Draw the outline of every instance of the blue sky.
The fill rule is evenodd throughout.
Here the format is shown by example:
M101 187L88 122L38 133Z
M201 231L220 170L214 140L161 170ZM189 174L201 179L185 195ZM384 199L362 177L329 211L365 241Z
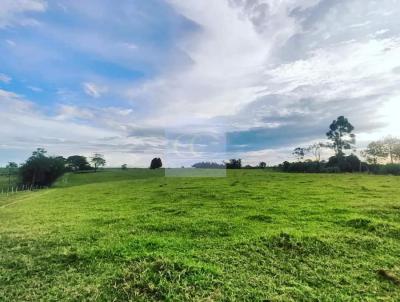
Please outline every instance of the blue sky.
M232 157L240 157L249 163L256 163L262 160L272 164L289 158L294 147L322 140L330 122L339 115L346 115L355 126L360 149L373 139L386 135L400 135L400 123L396 115L400 110L400 0L368 0L230 0L212 1L184 0L93 0L81 1L59 0L1 0L0 6L0 166L9 161L22 162L36 147L44 147L52 154L63 155L103 153L112 167L125 163L131 166L147 166L152 157L161 156L169 166L189 165L200 160L220 161Z

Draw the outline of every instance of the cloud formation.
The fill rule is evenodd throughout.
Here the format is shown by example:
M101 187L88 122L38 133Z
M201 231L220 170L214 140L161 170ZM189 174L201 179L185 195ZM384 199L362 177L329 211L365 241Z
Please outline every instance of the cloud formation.
M40 13L45 11L47 6L45 0L2 0L0 4L0 29L2 28L16 26L22 26L37 25L38 21L33 17L27 15L33 13Z
M322 139L330 122L339 115L346 115L355 126L361 146L371 139L383 134L400 135L400 124L393 112L399 111L400 81L400 7L397 0L337 0L233 0L215 1L175 0L134 2L122 0L116 4L108 0L73 1L7 0L0 3L0 50L9 60L0 64L0 79L1 125L4 130L3 151L19 149L26 152L43 143L51 152L70 153L87 153L100 151L110 155L112 164L147 165L147 157L180 152L181 156L170 158L172 165L188 165L199 158L221 160L231 157L244 157L253 164L265 155L264 161L275 164L287 156L293 147ZM223 142L225 148L215 148ZM30 130L23 130L29 124Z

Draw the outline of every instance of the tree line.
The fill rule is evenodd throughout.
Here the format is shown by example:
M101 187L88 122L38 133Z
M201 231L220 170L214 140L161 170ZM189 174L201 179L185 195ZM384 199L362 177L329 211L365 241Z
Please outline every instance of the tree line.
M368 172L380 174L391 174L400 175L400 138L388 137L370 143L365 150L360 151L366 161L362 161L356 154L356 136L354 132L355 128L346 117L340 116L330 124L326 135L326 141L321 142L317 142L305 147L296 147L292 153L298 161L292 162L286 161L272 168L279 171L290 172L329 173L344 172ZM247 165L242 167L242 159L231 159L221 164L210 162L202 162L194 164L192 167L213 169L218 168L237 169L246 168L266 168L266 162L261 162L256 166ZM334 154L326 160L322 160L322 154L325 149L331 150Z
M372 142L361 153L367 162L360 160L355 153L356 136L354 132L355 127L344 116L340 116L331 123L326 133L327 141L314 143L306 147L298 147L293 150L293 155L297 158L296 162L286 161L272 168L286 172L307 172L318 173L325 172L329 173L336 172L369 172L383 174L391 174L400 175L400 138L388 137ZM99 168L105 166L106 160L102 154L96 153L89 158L79 155L75 155L65 158L61 156L48 156L46 149L39 148L20 166L11 161L6 168L10 180L12 173L18 173L20 185L35 186L49 186L64 173L69 171L79 173L90 171L97 172ZM230 169L253 168L264 169L268 166L264 161L255 166L248 165L243 167L241 159L231 159L220 164L213 162L202 162L194 164L192 168L217 169L225 168ZM152 158L149 169L158 169L163 166L161 158ZM330 149L335 154L326 161L321 159L323 149ZM124 164L120 167L125 171L128 165ZM310 156L314 159L304 159Z
M392 137L384 138L380 140L371 142L366 149L361 151L361 155L367 160L364 163L355 153L356 136L353 132L355 128L345 116L340 116L330 124L329 130L326 134L328 141L315 143L307 147L298 147L293 150L293 155L297 158L297 162L290 162L286 161L277 167L280 170L287 172L311 172L315 173L322 172L369 172L381 174L391 174L400 175L400 139ZM321 161L321 151L325 148L332 150L335 154L326 161ZM312 155L313 160L302 161L307 155Z
M102 154L96 153L89 159L84 156L76 155L65 158L61 156L48 156L46 150L42 148L37 148L25 162L18 167L17 163L11 162L5 167L9 171L15 171L18 176L18 182L22 185L33 187L38 187L49 186L56 180L66 172L79 172L90 171L97 172L99 168L105 166L106 160Z

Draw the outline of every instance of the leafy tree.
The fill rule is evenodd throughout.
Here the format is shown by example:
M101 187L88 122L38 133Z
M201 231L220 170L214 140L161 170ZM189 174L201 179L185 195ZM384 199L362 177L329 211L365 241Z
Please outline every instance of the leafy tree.
M400 142L394 146L393 151L393 157L398 163L400 160Z
M386 137L386 138L376 141L371 142L367 147L367 148L363 153L367 159L367 161L374 164L378 164L380 160L386 162L388 159L392 164L396 161L400 161L400 139L393 137Z
M6 168L10 169L14 169L18 168L18 164L14 162L9 162L6 167Z
M330 130L326 134L328 139L332 141L331 147L334 149L336 156L340 157L344 156L344 150L350 150L355 143L355 134L353 134L354 126L343 116L339 116L336 121L335 119L330 126Z
M306 148L298 147L296 148L295 148L292 154L296 157L298 161L299 161L303 160L305 155L307 151L307 149Z
M121 169L123 170L127 170L127 164L123 164L122 166L121 164Z
M400 160L400 139L398 138L393 137L389 136L384 139L382 143L383 143L383 147L386 152L387 152L389 159L392 164L396 161Z
M92 156L91 161L91 162L94 166L95 173L99 169L97 168L105 166L106 162L103 155L98 153L96 153Z
M20 167L19 171L22 183L27 185L36 186L46 186L50 185L59 177L65 172L65 159L62 157L50 157L46 156L47 152L43 149L40 148L33 152L31 157Z
M162 160L159 158L153 158L150 165L150 169L157 169L162 167Z
M388 153L382 141L374 141L376 142L372 142L366 147L368 148L361 153L366 157L367 161L368 162L372 164L378 164L379 160L383 158L387 158L388 157Z
M258 167L262 169L266 168L267 164L264 162L260 162L258 166Z
M75 155L68 157L66 161L67 165L68 168L73 171L79 171L90 170L91 168L88 162L86 157L78 155Z
M227 169L240 169L242 168L242 164L241 159L230 159L228 163L227 161L225 164Z

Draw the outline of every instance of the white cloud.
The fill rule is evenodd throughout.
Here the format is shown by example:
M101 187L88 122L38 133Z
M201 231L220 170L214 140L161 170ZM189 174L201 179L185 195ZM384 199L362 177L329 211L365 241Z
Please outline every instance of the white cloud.
M400 132L396 115L400 93L400 38L398 13L400 9L392 0L373 1L365 0L334 1L314 0L229 0L223 1L167 0L174 10L197 25L169 49L152 49L116 31L99 32L97 27L78 31L70 31L58 26L41 28L41 34L60 43L66 41L80 52L88 54L101 61L133 70L138 66L156 66L155 76L129 83L130 79L108 79L103 75L81 74L79 92L71 88L60 90L58 96L65 105L58 104L57 114L50 118L37 113L33 114L40 124L47 120L46 127L65 125L78 131L83 124L93 130L94 144L88 136L79 141L79 148L85 150L98 147L114 154L135 153L140 159L140 153L152 153L163 146L160 129L178 129L186 133L194 129L212 133L256 131L255 139L277 140L281 146L275 145L267 149L262 144L240 143L244 150L248 147L261 151L242 151L243 156L258 161L264 156L280 160L284 159L277 153L287 154L291 140L307 143L320 135L323 139L325 128L331 120L341 114L349 115L363 141L373 137L371 133ZM110 10L112 4L100 1L95 10L90 2L62 1L62 9L72 17L76 12L94 23L104 21L105 16L116 24L122 23L134 32L138 29L116 10ZM19 57L24 59L29 53L37 65L23 65L33 70L50 59L59 61L59 54L51 49L27 46ZM115 97L117 104L104 108L91 108L73 105L81 96L81 90L92 98L100 98L105 95ZM46 8L44 0L20 1L1 2L0 8L8 5L8 11L18 11L10 3L19 3L26 11L39 12ZM22 13L0 14L0 27L29 23ZM159 54L164 51L173 53L170 60L160 63ZM9 94L7 99L13 98L22 106L29 104L18 96ZM70 136L62 134L62 141L54 144L65 144ZM43 130L47 138L56 137L52 132ZM19 49L25 41L17 40ZM33 107L25 114L31 117ZM388 126L382 129L382 122Z
M316 0L292 1L232 0L228 2L222 1L169 0L170 4L181 14L197 23L201 29L191 37L181 42L180 46L193 61L187 68L175 69L138 87L131 88L127 94L134 100L146 99L154 109L151 117L145 117L153 123L184 126L195 122L209 124L208 119L226 115L234 116L226 126L227 130L257 126L268 128L268 121L239 116L242 108L265 96L277 95L276 100L259 113L260 117L268 115L268 107L279 115L303 114L311 119L313 114L305 108L296 113L293 108L306 105L305 99L313 99L312 106L318 106L322 110L329 101L331 119L348 111L346 103L352 108L359 107L361 112L372 114L370 120L388 121L378 111L372 112L369 107L386 104L392 96L399 96L398 85L400 74L392 72L400 60L400 39L395 36L382 36L390 30L381 31L387 27L393 28L397 21L389 18L383 21L379 17L388 9L393 9L389 1L384 1L381 8L375 1L365 5L365 1L354 0L344 3L331 3ZM286 47L290 47L290 56L302 56L284 62L279 53ZM298 46L307 43L307 52L302 48L297 49L293 41L297 41ZM364 14L356 18L352 12L362 9ZM370 37L370 32L379 32L379 37ZM362 123L361 131L372 131ZM282 102L285 96L291 97L289 102ZM371 127L378 125L371 122ZM275 122L273 127L280 127Z
M12 47L16 46L16 43L12 40L7 39L5 42L7 43L7 45Z
M62 105L59 109L59 114L53 117L42 114L33 103L14 93L0 89L0 118L1 124L0 135L6 144L1 145L0 149L11 150L18 150L24 153L26 158L35 147L44 147L52 154L67 156L77 154L88 156L95 152L105 153L109 166L118 166L123 164L147 166L152 156L163 151L164 138L157 138L131 137L127 131L107 126L101 122L96 126L83 123L78 119L95 119L106 120L106 110L100 112L99 116L95 115L86 108L76 108L72 106ZM123 115L127 113L113 108ZM116 120L120 117L114 116Z
M29 86L26 88L28 88L34 92L42 92L43 90L44 89L34 86Z
M143 98L152 100L157 108L161 108L159 115L163 122L174 123L197 118L207 118L234 113L246 104L254 100L256 93L264 85L259 81L269 61L270 55L272 49L282 44L299 30L294 18L290 17L289 12L284 3L264 16L271 22L270 29L265 29L261 32L255 27L251 19L242 16L244 8L231 5L226 1L204 1L170 0L171 5L180 13L198 24L202 28L190 38L181 42L180 46L191 60L192 64L184 68L173 68L167 73L150 82L145 82L143 86L130 89L128 95L133 99Z
M84 92L88 95L94 98L98 98L108 91L108 88L105 86L100 85L92 83L86 82L88 83L83 83Z
M4 74L0 73L0 82L2 82L6 84L9 84L12 80L12 78Z
M26 16L25 13L38 13L46 11L47 5L44 0L2 0L0 3L0 28L2 28L16 25L20 25L24 26L29 25L35 25L39 23L33 18Z

